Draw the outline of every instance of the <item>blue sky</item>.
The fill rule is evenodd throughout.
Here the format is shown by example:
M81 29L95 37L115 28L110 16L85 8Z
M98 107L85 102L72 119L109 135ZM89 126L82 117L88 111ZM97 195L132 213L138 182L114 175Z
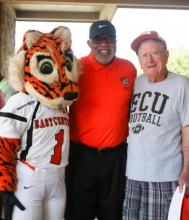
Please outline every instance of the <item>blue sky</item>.
M168 48L184 48L189 49L189 30L188 26L189 18L189 10L182 10L160 9L147 9L119 8L115 14L112 23L116 26L117 34L117 56L131 60L135 65L138 65L138 61L136 56L134 52L130 49L130 45L133 39L141 33L145 31L156 30L167 42ZM72 33L73 46L72 47L76 56L79 57L84 56L89 53L89 49L87 43L90 23L82 23L52 22L48 23L38 22L24 22L18 21L16 27L16 50L19 48L22 42L22 38L25 31L29 29L35 29L39 30L43 32L48 32L61 24L69 27Z

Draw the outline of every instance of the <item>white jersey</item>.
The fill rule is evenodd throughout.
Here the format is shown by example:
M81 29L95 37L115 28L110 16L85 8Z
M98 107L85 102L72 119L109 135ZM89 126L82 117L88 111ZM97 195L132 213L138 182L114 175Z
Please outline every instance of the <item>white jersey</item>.
M181 128L184 126L189 125L189 82L187 78L173 73L169 73L168 77L163 81L155 83L150 83L145 75L141 75L136 79L135 84L131 108L130 115L130 124L128 142L128 151L126 171L126 176L130 179L141 181L153 182L176 181L178 178L181 172L183 164L183 159L181 143Z
M6 105L1 109L0 116L0 137L21 139L21 144L20 149L18 153L18 159L25 160L30 164L41 168L58 167L56 166L65 167L68 162L69 136L68 115L66 109L64 112L60 110L55 109L51 109L40 103L32 97L24 93L18 93L11 97L10 97Z

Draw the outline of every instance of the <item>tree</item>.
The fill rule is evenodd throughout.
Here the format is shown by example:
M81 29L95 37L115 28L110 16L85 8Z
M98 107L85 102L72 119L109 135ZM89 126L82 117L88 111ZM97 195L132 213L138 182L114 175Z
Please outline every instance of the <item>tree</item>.
M189 77L189 49L185 49L181 48L179 49L171 49L169 50L170 54L169 60L167 66L169 71L174 72L179 74L184 75Z

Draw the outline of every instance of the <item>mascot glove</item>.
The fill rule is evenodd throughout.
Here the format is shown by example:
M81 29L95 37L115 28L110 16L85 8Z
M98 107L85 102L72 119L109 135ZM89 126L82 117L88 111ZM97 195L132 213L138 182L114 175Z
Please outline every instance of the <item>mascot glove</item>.
M25 208L16 197L15 198L14 192L4 191L0 193L2 194L1 195L4 208L4 212L5 220L12 220L12 216L13 210L14 205L15 205L21 210L25 210Z

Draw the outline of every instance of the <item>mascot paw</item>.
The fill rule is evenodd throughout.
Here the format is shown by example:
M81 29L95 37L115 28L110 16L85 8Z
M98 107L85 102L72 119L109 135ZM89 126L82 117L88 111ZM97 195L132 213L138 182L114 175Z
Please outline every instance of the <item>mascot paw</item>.
M5 192L1 192L1 195L4 208L4 212L5 220L12 220L13 207L16 206L21 210L25 210L25 208L15 196L13 192L3 191Z

